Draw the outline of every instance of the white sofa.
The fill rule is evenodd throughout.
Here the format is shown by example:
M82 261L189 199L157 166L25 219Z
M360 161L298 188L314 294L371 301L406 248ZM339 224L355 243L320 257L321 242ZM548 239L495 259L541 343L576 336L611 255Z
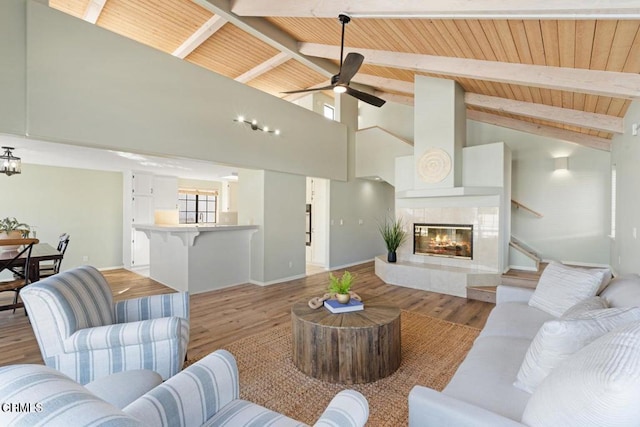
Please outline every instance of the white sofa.
M409 394L409 425L413 427L422 426L523 426L522 418L526 407L532 395L513 385L531 343L543 323L556 317L527 304L534 291L529 289L506 286L499 286L497 292L497 302L477 340L449 383L442 392L416 385ZM610 284L600 295L612 307L640 307L640 276L633 275L612 280ZM631 425L640 425L640 420L636 419ZM556 410L564 411L565 407Z

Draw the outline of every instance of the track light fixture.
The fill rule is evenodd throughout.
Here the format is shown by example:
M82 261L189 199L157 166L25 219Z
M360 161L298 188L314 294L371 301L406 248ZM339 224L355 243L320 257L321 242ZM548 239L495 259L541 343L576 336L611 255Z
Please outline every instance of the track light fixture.
M249 125L252 130L257 131L261 131L267 133L271 133L277 135L281 133L279 129L272 129L268 126L264 125L261 126L256 119L250 120L252 121L247 120L244 116L239 116L233 121L237 122L242 123Z

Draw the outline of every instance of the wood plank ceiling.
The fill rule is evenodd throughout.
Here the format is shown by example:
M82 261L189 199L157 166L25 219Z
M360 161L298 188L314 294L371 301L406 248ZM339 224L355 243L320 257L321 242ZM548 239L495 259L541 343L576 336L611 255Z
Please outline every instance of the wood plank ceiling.
M298 42L336 47L340 44L340 23L334 18L274 16L262 15L255 32L247 30L250 21L232 14L233 9L219 9L224 2L215 0L49 0L50 6L76 17L88 20L89 9L98 10L96 25L170 54L177 54L176 50L198 31L204 31L208 22L220 11L224 24L194 42L185 60L279 97L284 97L283 91L301 89L328 83L328 76L336 72L336 67L317 68L298 52L283 51L281 41L270 39L264 28L272 29ZM347 28L345 45L352 48L380 51L387 56L391 52L486 61L503 64L524 64L566 69L598 70L625 74L610 74L611 78L637 76L640 71L640 20L635 19L454 19L414 18L409 15L401 18L354 18ZM517 84L481 77L475 78L436 74L414 69L372 64L365 62L354 80L368 85L377 95L392 101L411 102L413 81L416 74L455 79L469 95L468 107L479 120L485 120L487 116L510 119L509 123L524 123L522 129L527 131L551 128L575 142L606 149L613 134L624 132L621 123L632 99L637 99L640 88L632 81L629 95L614 95L575 89L568 84L559 89L551 89L537 82ZM547 114L536 113L536 106L557 107ZM238 0L234 3L250 6L255 0ZM511 109L512 104L523 108L531 113ZM609 124L602 126L591 125L601 120ZM560 118L572 114L576 120L567 120ZM309 0L299 0L298 3L320 3ZM470 61L464 68L473 68L475 63ZM327 55L335 64L337 56ZM595 112L598 116L583 116Z

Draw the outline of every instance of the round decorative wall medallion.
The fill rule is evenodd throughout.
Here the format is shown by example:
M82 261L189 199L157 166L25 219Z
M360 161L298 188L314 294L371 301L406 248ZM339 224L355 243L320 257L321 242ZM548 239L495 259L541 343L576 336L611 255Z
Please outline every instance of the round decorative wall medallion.
M432 148L424 152L418 163L418 173L422 180L427 183L438 183L445 179L451 171L451 158L447 152L438 148Z

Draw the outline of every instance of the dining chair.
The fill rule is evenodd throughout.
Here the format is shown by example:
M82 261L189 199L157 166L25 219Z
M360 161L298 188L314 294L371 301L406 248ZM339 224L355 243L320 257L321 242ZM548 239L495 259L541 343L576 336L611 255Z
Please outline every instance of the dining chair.
M61 264L68 245L70 238L70 234L64 233L59 236L59 242L57 246L57 250L62 254L62 258L54 260L52 263L47 261L39 263L40 278L48 277L59 273Z
M0 269L0 273L7 271L12 273L10 280L0 281L0 292L15 292L13 304L5 304L0 306L0 311L3 310L13 309L14 314L18 305L18 301L20 290L30 282L29 268L30 264L31 252L34 244L38 244L39 240L34 238L23 238L19 239L0 239ZM1 251L3 247L15 247L17 245L19 248Z

